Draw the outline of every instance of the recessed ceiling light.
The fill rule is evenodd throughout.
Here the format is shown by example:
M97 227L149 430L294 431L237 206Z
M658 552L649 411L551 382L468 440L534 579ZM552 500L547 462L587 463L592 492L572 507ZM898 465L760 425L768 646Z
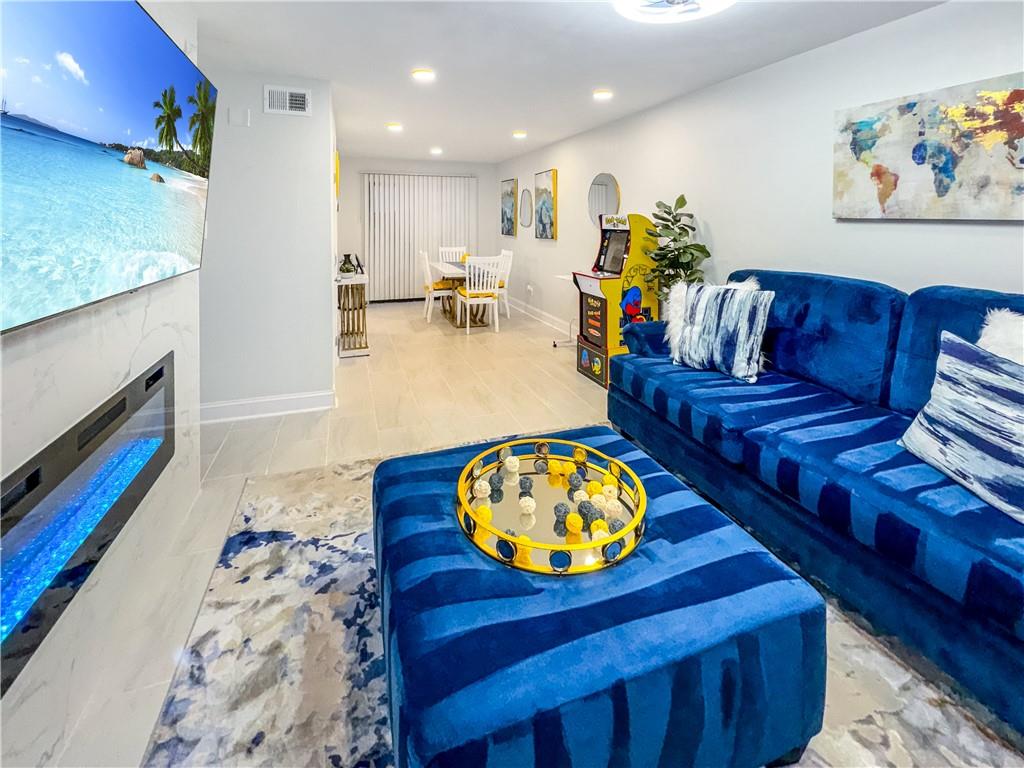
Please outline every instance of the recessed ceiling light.
M411 76L415 81L425 83L434 82L436 78L436 74L433 69L425 67L415 68L411 71Z
M628 19L645 23L666 24L694 21L711 16L725 10L735 4L737 0L613 0L613 5L618 13Z
M399 133L403 131L403 125L399 122L389 122L385 124L385 128L390 132L395 133Z
M432 147L430 150L430 154L435 156L443 154L443 149L440 147Z
M527 132L524 130L516 130L512 132L512 137L518 140L522 140L527 138Z
M607 101L613 98L613 91L607 88L598 88L593 90L593 99L596 101Z

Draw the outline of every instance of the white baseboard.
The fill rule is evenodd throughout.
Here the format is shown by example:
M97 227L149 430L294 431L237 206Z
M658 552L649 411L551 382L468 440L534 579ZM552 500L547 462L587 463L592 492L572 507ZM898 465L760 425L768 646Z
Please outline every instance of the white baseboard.
M201 423L208 423L239 420L334 408L335 398L333 390L324 391L301 393L205 403L201 403Z
M527 304L521 300L510 296L509 304L515 309L529 316L554 329L560 333L562 338L567 338L569 334L569 321L550 314L537 308Z

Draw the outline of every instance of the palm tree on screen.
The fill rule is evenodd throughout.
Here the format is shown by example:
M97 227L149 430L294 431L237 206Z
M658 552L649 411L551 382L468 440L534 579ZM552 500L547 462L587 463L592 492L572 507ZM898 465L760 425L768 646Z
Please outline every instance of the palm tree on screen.
M176 121L182 117L182 111L176 100L175 88L172 84L162 92L160 100L153 102L153 107L159 111L155 121L155 128L157 132L158 145L166 150L173 151L176 145L180 146L177 134Z
M171 85L162 91L160 100L153 102L153 106L158 112L154 124L157 134L158 146L172 152L177 148L196 172L202 174L204 173L204 167L197 159L194 154L182 145L178 136L176 124L182 116L182 110L176 99L175 87Z
M195 109L189 120L189 128L192 133L192 147L197 154L201 164L208 172L212 143L215 108L215 99L211 99L210 86L209 81L205 79L196 83L195 93L189 96L187 100Z

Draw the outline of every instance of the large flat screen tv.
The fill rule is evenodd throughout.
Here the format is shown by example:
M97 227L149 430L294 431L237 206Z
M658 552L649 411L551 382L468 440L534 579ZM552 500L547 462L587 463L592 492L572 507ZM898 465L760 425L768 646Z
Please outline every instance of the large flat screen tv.
M136 2L3 2L2 15L2 113L0 119L0 329L4 332L200 268L203 244L216 95L213 85Z

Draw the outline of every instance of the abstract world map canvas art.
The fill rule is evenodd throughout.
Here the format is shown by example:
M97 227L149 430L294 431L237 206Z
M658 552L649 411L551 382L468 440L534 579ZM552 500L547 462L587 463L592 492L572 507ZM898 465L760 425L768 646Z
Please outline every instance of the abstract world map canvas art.
M834 150L833 217L838 218L1024 220L1024 73L1016 73L837 112Z

